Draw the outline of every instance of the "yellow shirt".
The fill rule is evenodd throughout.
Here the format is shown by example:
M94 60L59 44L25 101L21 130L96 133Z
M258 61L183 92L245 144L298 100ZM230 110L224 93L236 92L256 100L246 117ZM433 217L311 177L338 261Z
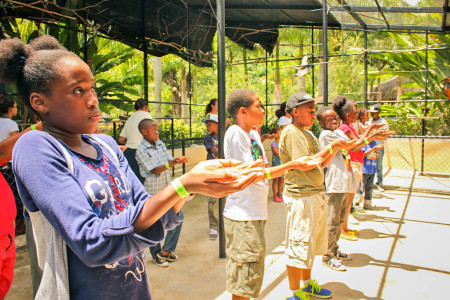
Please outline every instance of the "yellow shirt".
M283 164L303 156L308 156L316 154L320 151L318 140L310 131L291 124L283 129L280 139L279 148L281 161ZM319 166L310 171L290 170L285 174L285 181L284 194L291 197L303 197L324 191L324 175L323 168Z

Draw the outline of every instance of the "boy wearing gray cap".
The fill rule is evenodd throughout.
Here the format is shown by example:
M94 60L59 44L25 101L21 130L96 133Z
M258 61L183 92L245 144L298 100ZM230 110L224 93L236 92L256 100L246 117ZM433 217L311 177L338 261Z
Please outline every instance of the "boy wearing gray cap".
M389 130L389 124L384 118L380 117L381 108L380 105L376 104L370 107L369 111L371 115L371 117L369 120L368 124L369 126L373 124L380 124L384 126L381 129ZM379 155L376 162L376 168L377 180L375 184L375 188L376 188L380 191L384 191L383 186L383 166L384 148L378 151ZM382 140L377 140L378 144L383 145L384 145L384 141Z
M287 259L287 272L290 288L294 295L287 300L308 299L308 295L323 298L332 298L332 292L319 286L315 280L311 280L311 270L315 255L322 255L327 253L327 206L324 197L324 173L323 169L333 158L339 149L345 149L352 146L346 140L336 140L329 144L321 151L317 138L308 130L313 124L316 116L314 99L307 93L299 92L289 97L286 108L292 118L292 123L283 129L280 139L280 156L283 164L304 156L323 158L322 164L309 171L289 170L285 175L284 200L287 211L285 255Z

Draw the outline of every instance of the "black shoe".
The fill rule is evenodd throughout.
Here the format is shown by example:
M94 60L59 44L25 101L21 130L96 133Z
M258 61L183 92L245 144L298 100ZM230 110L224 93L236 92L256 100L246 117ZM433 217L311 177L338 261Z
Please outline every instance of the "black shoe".
M163 259L161 259L157 257L158 258L154 259L154 263L158 266L163 268L167 268L169 265L168 261L167 261Z
M167 254L169 255L165 255L161 252L158 252L157 254L157 258L168 261L169 262L173 262L177 260L178 258L178 256L172 253Z

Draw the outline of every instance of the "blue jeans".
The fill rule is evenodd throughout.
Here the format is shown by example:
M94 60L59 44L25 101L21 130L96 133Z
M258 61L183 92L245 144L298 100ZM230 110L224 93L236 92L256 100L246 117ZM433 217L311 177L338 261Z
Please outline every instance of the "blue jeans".
M152 247L150 247L150 252L152 256L153 260L157 258L157 252L158 254L161 250L169 252L174 252L176 248L179 238L181 231L182 223L180 223L177 227L171 230L167 231L166 237L165 238L164 245L161 249L161 242L156 245ZM184 213L180 209L179 214L179 215L182 220L184 219Z
M379 150L379 155L376 162L376 166L377 180L376 184L378 185L383 183L383 165L384 149L380 149L382 150Z

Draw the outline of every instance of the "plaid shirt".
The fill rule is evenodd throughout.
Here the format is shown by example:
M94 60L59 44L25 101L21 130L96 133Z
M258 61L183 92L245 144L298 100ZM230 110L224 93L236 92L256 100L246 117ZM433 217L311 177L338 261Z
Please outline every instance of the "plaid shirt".
M145 178L144 186L146 190L150 195L154 195L161 190L167 186L170 182L171 177L170 174L170 170L167 170L158 175L152 173L151 171L157 167L166 164L170 160L174 159L167 149L164 143L159 140L155 142L155 146L143 139L139 145L136 152L136 159L139 165L140 172L141 176Z

